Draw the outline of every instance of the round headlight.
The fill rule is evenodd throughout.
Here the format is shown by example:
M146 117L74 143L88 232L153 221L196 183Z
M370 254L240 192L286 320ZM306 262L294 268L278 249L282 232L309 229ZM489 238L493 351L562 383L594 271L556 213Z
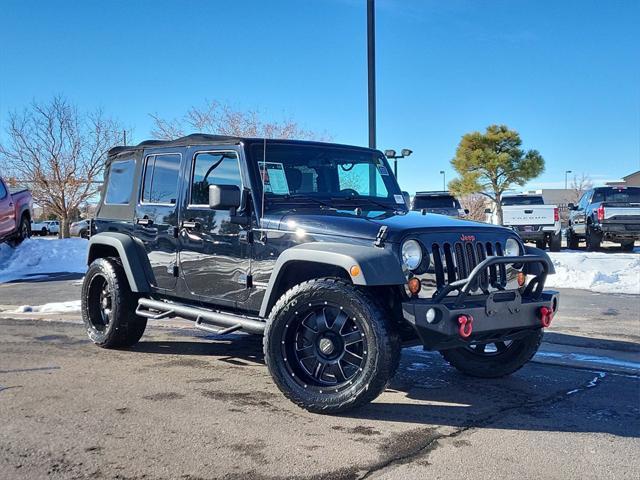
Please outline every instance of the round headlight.
M422 249L418 241L414 240L408 240L403 243L401 250L402 260L404 264L409 270L413 270L417 269L420 265L422 261L422 255L423 257Z
M505 244L504 253L505 256L519 256L520 254L520 246L518 242L515 238L508 238Z

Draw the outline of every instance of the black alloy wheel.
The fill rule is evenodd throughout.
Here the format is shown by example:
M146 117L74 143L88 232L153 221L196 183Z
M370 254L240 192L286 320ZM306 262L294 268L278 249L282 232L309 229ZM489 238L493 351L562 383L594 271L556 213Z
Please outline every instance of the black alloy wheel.
M330 388L335 392L348 385L358 373L362 371L367 355L367 342L358 318L342 306L325 302L308 303L284 328L281 344L288 372L305 388L316 388L320 393L322 389Z
M107 279L103 275L97 274L91 280L88 287L88 304L90 312L89 321L96 330L103 332L107 329L111 320L113 299Z

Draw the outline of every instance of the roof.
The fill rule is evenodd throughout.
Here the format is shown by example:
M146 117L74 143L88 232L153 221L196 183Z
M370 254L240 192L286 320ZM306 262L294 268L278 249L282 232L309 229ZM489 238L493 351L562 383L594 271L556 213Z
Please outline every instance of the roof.
M203 145L214 145L224 143L261 143L265 141L270 142L283 142L295 144L307 144L333 146L342 146L367 150L368 148L349 145L344 145L325 142L320 142L309 140L279 139L270 139L250 137L232 136L217 135L200 133L195 133L172 140L146 140L134 146L116 146L109 150L108 155L115 155L127 151L132 151L141 150L151 147L158 148L180 146Z
M640 170L635 172L634 172L623 177L622 178L626 181L627 181L631 178L636 176L640 174Z

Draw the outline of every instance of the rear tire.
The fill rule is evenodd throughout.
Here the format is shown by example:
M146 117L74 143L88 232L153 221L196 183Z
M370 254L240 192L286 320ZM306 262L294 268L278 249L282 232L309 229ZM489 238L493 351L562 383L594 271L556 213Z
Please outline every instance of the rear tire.
M90 266L83 280L81 305L83 321L90 340L100 347L107 348L114 348L129 347L137 343L145 331L147 319L136 315L137 296L131 292L123 267L118 259L112 257L96 259Z
M579 248L579 239L571 229L567 229L567 247L570 249L575 250Z
M401 346L399 336L384 313L367 293L342 280L327 278L322 278L305 282L295 286L282 296L272 310L264 336L265 361L276 384L286 397L299 406L311 412L328 414L343 412L372 401L385 389L388 382L395 373L399 363Z
M602 236L594 230L591 226L587 226L586 237L586 246L588 251L596 251L600 250L601 246Z
M631 242L626 242L621 244L621 247L624 252L632 252L634 249L635 244L634 241L629 241Z
M558 232L558 233L552 236L550 241L549 244L549 250L552 252L558 252L561 250L562 240L562 236L561 232Z
M12 239L8 241L9 245L14 248L21 244L24 240L28 239L31 235L31 231L30 222L27 217L23 215L21 219L19 224L18 229L15 235Z
M512 374L526 364L538 350L543 336L543 330L539 329L532 332L526 337L511 341L508 345L504 342L495 342L496 352L487 352L487 346L492 344L477 345L475 349L471 346L446 350L440 352L447 362L461 372L470 376L482 378L497 378Z

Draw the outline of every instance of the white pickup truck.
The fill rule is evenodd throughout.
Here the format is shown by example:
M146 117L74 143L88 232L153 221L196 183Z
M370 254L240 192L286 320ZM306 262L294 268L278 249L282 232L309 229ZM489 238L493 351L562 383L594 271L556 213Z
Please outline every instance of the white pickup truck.
M48 220L44 221L37 221L31 223L31 230L33 234L45 236L59 233L60 226L59 221L55 220Z
M548 246L551 251L559 251L561 247L561 225L558 207L554 205L547 205L541 195L510 195L502 197L503 225L514 229L525 242L535 242L536 246L543 249ZM490 214L490 223L497 224L497 216L494 212Z

